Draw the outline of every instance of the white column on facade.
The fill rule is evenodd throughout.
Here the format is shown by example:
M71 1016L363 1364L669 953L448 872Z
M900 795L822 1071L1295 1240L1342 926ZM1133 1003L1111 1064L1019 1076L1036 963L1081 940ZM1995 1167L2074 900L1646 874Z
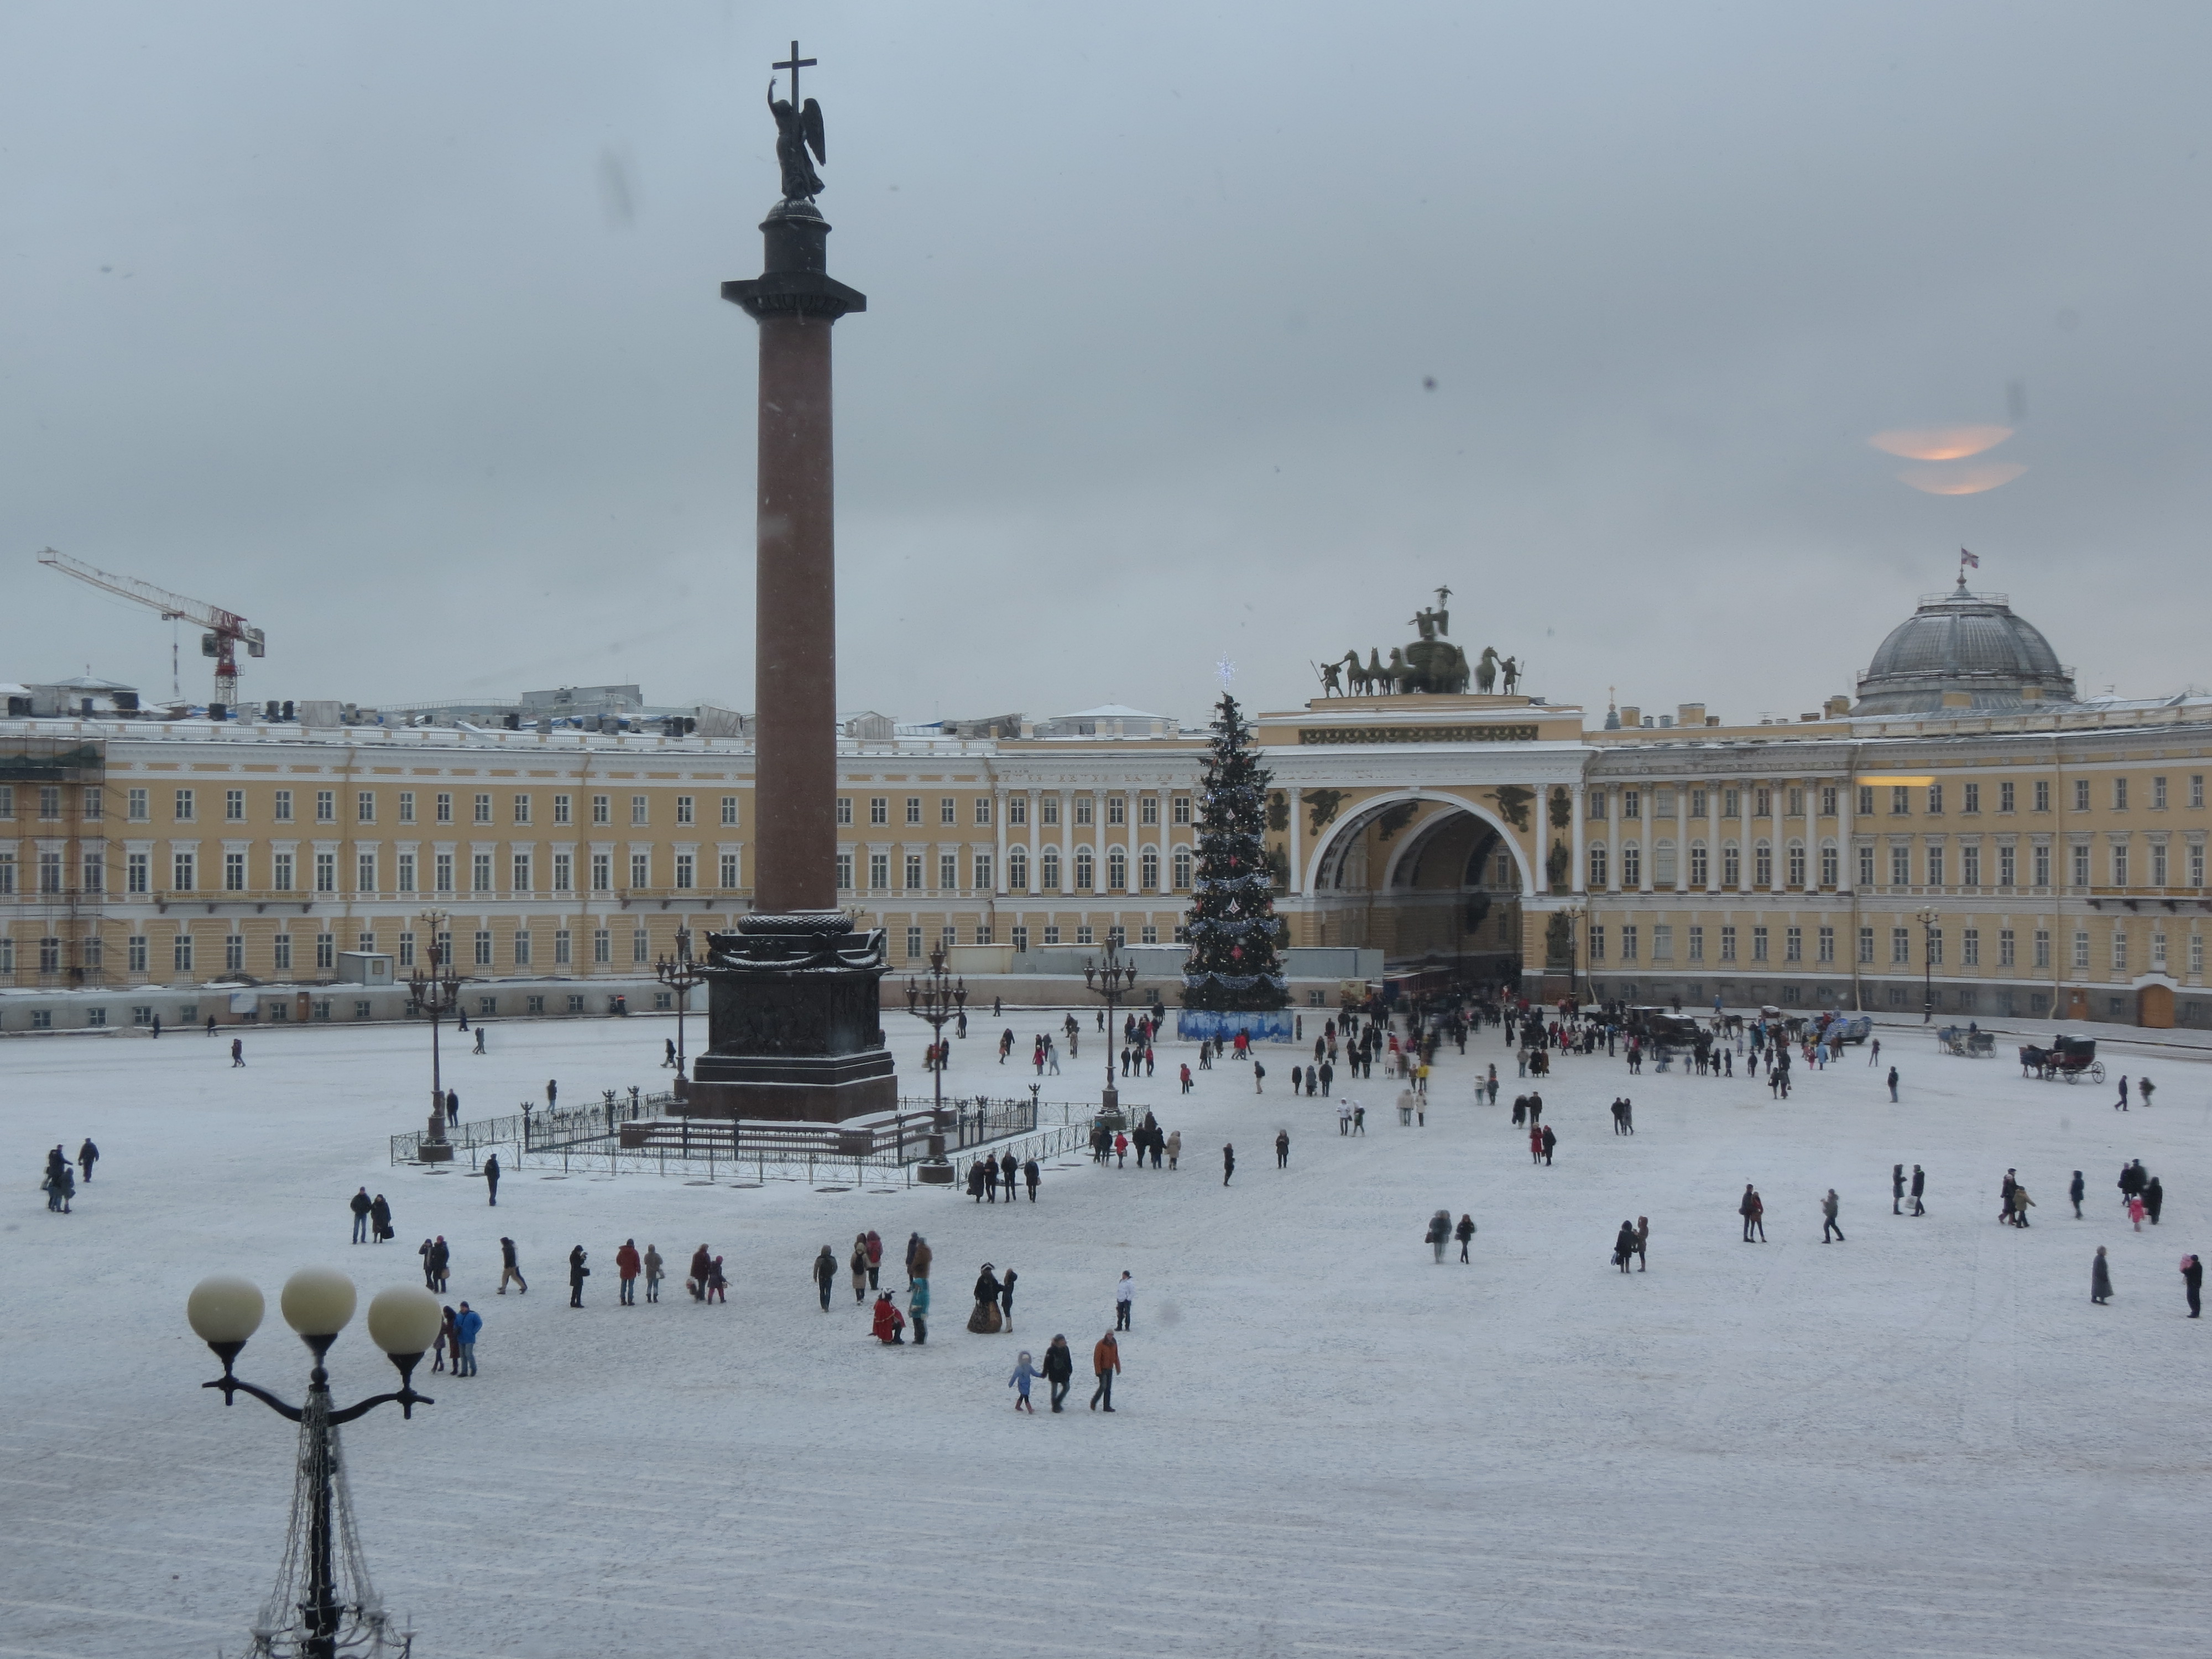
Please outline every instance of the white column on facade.
M994 790L994 809L995 843L994 879L994 891L997 896L1005 897L1009 894L1006 870L1007 846L1006 816L1007 792L1003 787Z
M1838 781L1838 836L1839 861L1838 889L1839 896L1848 896L1854 890L1856 860L1854 842L1856 787L1851 778L1848 775Z
M1640 791L1639 804L1644 814L1639 820L1639 892L1647 896L1654 892L1654 885L1658 819L1656 813L1658 800L1658 787L1646 782Z
M1060 893L1063 897L1073 892L1073 791L1063 788L1059 791L1059 834L1061 871Z
M1571 787L1571 866L1570 888L1572 894L1580 896L1587 893L1587 878L1585 849L1585 806L1586 784L1578 781Z
M1289 877L1286 893L1294 896L1303 894L1302 834L1298 792L1295 788L1286 789L1285 798L1289 806ZM1164 881L1171 890L1172 885L1171 866L1164 863Z

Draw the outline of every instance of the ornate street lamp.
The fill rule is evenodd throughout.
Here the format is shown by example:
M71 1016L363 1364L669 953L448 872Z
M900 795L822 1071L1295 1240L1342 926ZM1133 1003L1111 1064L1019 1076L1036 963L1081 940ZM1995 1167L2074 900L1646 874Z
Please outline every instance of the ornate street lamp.
M276 1583L252 1630L252 1654L273 1659L339 1659L339 1656L408 1656L412 1633L393 1632L368 1577L344 1474L337 1429L386 1403L398 1403L409 1419L414 1405L434 1403L412 1389L411 1373L438 1335L442 1312L434 1294L416 1285L389 1288L373 1298L367 1316L370 1335L401 1374L402 1389L333 1409L324 1358L354 1314L357 1291L349 1279L331 1268L304 1268L290 1277L279 1297L282 1314L314 1355L306 1405L295 1407L233 1374L234 1361L264 1317L264 1295L250 1280L226 1275L205 1279L190 1293L188 1322L224 1364L223 1376L202 1386L222 1390L227 1407L244 1391L301 1428L289 1539Z
M428 1138L418 1147L418 1156L422 1162L441 1163L452 1160L453 1151L446 1136L446 1107L441 1079L439 1030L442 1016L459 1008L462 978L447 960L441 943L449 918L446 913L432 911L421 914L416 919L428 937L428 971L418 966L408 981L414 1007L428 1018L432 1036L433 1064L433 1099L428 1124Z
M1566 942L1569 962L1570 1000L1577 1010L1580 1005L1577 984L1577 947L1579 934L1588 915L1587 906L1570 905L1560 912L1567 920Z
M948 984L945 953L941 943L930 951L928 974L919 981L909 974L905 989L909 1012L929 1024L933 1031L931 1066L933 1080L931 1156L920 1171L921 1179L936 1184L951 1181L953 1172L943 1157L944 1109L942 1101L942 1030L963 1016L967 994L963 978L955 976ZM895 1113L898 1126L899 1157L903 1157L903 1119Z
M676 950L673 957L662 957L655 965L656 978L676 991L678 1019L677 1061L678 1083L681 1085L686 1078L685 1018L690 991L708 980L708 975L695 965L691 952L691 935L688 927L679 926L675 937Z
M1133 989L1139 969L1133 963L1124 964L1119 956L1119 938L1114 931L1109 930L1103 961L1096 964L1087 957L1083 969L1087 989L1105 998L1108 1011L1109 1040L1105 1046L1105 1081L1101 1109L1108 1115L1120 1111L1115 1082L1114 1043L1120 1024L1115 1018L1120 1000Z
M1936 925L1941 919L1941 913L1931 908L1920 910L1917 917L1923 930L1923 1024L1931 1023L1933 1008L1932 978L1932 954L1929 948L1932 942Z

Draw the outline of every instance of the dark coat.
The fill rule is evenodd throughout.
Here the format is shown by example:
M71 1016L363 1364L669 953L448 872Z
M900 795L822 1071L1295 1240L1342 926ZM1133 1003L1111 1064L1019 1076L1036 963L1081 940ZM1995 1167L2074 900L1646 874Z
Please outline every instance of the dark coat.
M974 1297L978 1302L996 1302L1001 1291L1001 1282L988 1270L980 1274L974 1288Z
M2108 1297L2113 1293L2107 1261L2105 1256L2100 1255L2093 1259L2092 1292L2094 1297Z
M572 1248L568 1259L569 1276L572 1285L580 1285L584 1279L589 1276L590 1270L585 1265L586 1254L581 1246Z
M1073 1352L1063 1343L1056 1343L1048 1348L1042 1362L1042 1375L1050 1382L1065 1382L1072 1380L1073 1375Z

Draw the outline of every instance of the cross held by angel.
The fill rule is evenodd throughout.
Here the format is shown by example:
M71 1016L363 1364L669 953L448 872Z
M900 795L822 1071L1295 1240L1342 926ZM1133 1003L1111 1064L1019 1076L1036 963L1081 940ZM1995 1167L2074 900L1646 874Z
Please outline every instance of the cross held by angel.
M811 98L799 101L799 71L815 64L817 60L799 58L798 42L793 41L791 58L771 65L774 70L792 71L792 99L779 100L773 77L768 90L768 105L778 130L776 152L781 171L783 199L793 202L813 199L825 186L815 169L815 161L827 162L823 117L818 101Z

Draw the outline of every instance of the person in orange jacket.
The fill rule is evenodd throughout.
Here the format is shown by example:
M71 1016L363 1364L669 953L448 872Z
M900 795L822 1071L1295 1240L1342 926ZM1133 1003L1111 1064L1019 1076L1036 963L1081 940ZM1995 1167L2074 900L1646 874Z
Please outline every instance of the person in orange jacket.
M620 1285L620 1303L624 1305L635 1305L635 1281L641 1270L641 1258L632 1239L627 1239L617 1253L616 1258Z
M1112 1379L1121 1370L1117 1343L1111 1331L1103 1336L1094 1348L1094 1372L1097 1379L1097 1385L1090 1403L1091 1410L1097 1410L1103 1399L1105 1412L1111 1413L1116 1409L1111 1405Z

